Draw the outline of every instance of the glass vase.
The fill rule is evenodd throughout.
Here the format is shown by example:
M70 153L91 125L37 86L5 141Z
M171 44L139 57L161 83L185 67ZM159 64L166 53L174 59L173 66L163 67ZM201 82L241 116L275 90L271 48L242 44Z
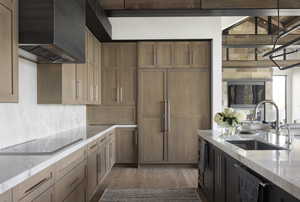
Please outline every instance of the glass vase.
M236 128L234 127L227 127L223 128L223 135L226 136L232 136L236 134Z

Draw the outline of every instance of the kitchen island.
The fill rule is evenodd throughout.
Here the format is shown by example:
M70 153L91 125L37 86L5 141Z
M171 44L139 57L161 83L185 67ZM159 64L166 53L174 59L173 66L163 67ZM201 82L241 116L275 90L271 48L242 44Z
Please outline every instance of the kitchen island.
M205 131L199 130L200 155L199 170L199 187L205 194L209 201L213 201L220 202L225 201L232 202L239 201L241 196L240 190L241 188L241 178L239 174L241 170L245 170L255 178L261 180L257 185L260 197L264 196L258 201L273 202L292 202L300 200L300 138L296 137L292 146L290 149L286 149L285 140L286 138L282 136L277 139L275 134L265 134L257 135L251 138L242 138L239 136L224 137L221 133L214 131ZM254 140L277 146L277 150L246 150L239 147L228 142L229 141ZM202 148L206 145L206 149Z

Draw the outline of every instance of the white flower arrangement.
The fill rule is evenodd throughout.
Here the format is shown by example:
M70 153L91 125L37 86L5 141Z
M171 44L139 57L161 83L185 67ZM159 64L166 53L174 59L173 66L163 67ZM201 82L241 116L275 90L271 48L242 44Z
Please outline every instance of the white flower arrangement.
M217 113L214 118L214 121L220 126L226 128L233 128L239 126L241 122L245 120L246 117L244 113L233 110L235 109L230 108L226 108L225 110L224 108L224 112Z

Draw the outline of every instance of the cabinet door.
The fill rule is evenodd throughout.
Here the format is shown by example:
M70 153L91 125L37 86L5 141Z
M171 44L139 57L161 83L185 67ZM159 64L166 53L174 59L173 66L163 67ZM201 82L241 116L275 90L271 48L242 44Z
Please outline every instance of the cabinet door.
M155 42L142 42L138 43L138 67L141 68L152 68L156 66L156 47Z
M101 43L95 38L95 57L94 74L94 87L95 85L94 91L95 89L94 96L94 100L95 98L94 104L101 104Z
M118 79L119 89L119 99L120 97L119 103L122 105L131 106L135 106L136 102L136 97L137 85L136 87L137 79L137 71L136 73L137 65L137 47L136 43L120 43L119 45L120 49L119 58Z
M85 181L83 181L65 200L62 202L86 202L86 198Z
M273 8L277 8L277 0L264 0L266 1L254 0L249 1L241 0L202 0L201 3L201 7L204 9L219 9L238 8L266 8L264 9Z
M139 132L141 139L141 161L144 163L148 163L163 162L165 159L165 148L164 144L166 140L165 135L163 118L164 108L164 102L166 99L165 93L166 94L165 84L166 80L166 72L162 71L152 71L144 70L139 72L139 97L138 116Z
M203 191L206 196L209 202L210 201L214 201L214 150L212 145L210 143L208 146L208 165L204 173L203 180L204 182Z
M94 144L89 145L88 150L87 169L87 195L89 199L93 196L92 195L96 189L98 184L98 176L97 169L98 163L97 165L98 155L98 148L97 143L92 143Z
M98 183L100 183L104 178L106 174L106 148L104 144L102 145L100 145L100 147L98 155L98 162L97 160L98 167L97 165L98 171Z
M103 9L111 10L116 9L124 9L125 7L124 2L126 1L122 0L103 0L99 1L101 6L102 6Z
M118 105L120 102L120 93L118 81L118 70L113 68L114 69L102 69L102 104L105 105Z
M156 45L156 53L157 63L157 67L162 68L171 68L173 64L173 49L172 42L157 42Z
M119 59L118 61L119 55L119 45L116 43L103 43L102 46L102 68L107 69L118 68L119 64Z
M1 0L0 3L0 45L1 43L0 50L0 62L1 60L0 69L0 102L18 102L18 69L17 40L16 16L15 9L15 1L7 0Z
M191 46L190 42L174 42L173 46L173 50L174 56L173 55L174 63L174 67L177 68L185 68L190 67L191 63Z
M226 160L226 178L229 180L226 180L226 200L232 202L240 202L239 189L239 179L238 170L236 167L236 161L229 157L227 157Z
M49 189L36 198L31 201L33 202L54 202L54 189L53 187Z
M225 158L220 150L216 149L215 150L215 154L214 161L215 159L215 164L214 179L215 177L214 184L214 191L215 193L214 200L220 202L226 202L226 174L225 169L226 171L226 165Z
M76 104L77 98L77 93L76 74L76 64L63 64L62 67L62 100L63 104Z
M191 57L191 66L195 68L210 68L211 66L211 43L206 41L202 41L204 42L191 42L191 53L190 51Z
M87 90L87 95L88 93L87 99L87 103L90 104L94 104L95 102L95 97L94 93L95 93L94 79L94 75L95 65L90 63L88 64L87 65L87 76L88 74L87 81L87 85L88 83Z
M136 70L132 69L122 69L118 71L119 85L119 103L123 105L130 106L135 106L136 102L136 93L137 85L136 87L137 79L137 74Z
M168 133L168 161L175 163L198 163L198 148L197 129L209 129L211 120L210 111L210 75L208 71L192 70L193 71L168 70L167 78L168 100L168 122L167 127Z
M196 8L200 8L200 0L155 0L126 0L126 8L129 9L179 9Z
M12 191L10 191L12 190L8 191L0 195L0 201L3 202L12 202Z
M123 129L117 129L116 140L116 154L117 160L116 158L116 163L121 164L133 164L137 163L137 153L138 139L137 135L136 130L135 128L131 129L129 128L125 128Z
M88 90L87 86L87 65L85 64L77 64L76 67L76 76L77 84L76 89L77 89L76 93L77 103L80 104L86 104L87 102L87 95L88 97L87 90Z

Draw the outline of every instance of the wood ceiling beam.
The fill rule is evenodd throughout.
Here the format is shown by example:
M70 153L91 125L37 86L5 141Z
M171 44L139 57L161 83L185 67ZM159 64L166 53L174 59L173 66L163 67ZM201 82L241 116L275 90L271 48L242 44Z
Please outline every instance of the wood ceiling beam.
M295 17L288 21L283 23L286 28L292 27L293 26L297 24L300 24L300 17L299 16L295 16Z
M227 48L241 47L248 48L252 48L256 46L262 46L273 45L277 37L277 35L251 35L247 35L244 34L240 35L223 35L222 42L223 42L223 46ZM289 35L283 38L282 38L278 41L278 45L282 45L288 42L300 37L300 35Z
M223 65L222 63L223 68L261 68L276 67L274 63L273 62L269 60L256 61L252 61L248 60L250 61L223 61ZM295 64L300 63L300 60L280 60L282 61L277 61L279 65L283 66L287 66Z

